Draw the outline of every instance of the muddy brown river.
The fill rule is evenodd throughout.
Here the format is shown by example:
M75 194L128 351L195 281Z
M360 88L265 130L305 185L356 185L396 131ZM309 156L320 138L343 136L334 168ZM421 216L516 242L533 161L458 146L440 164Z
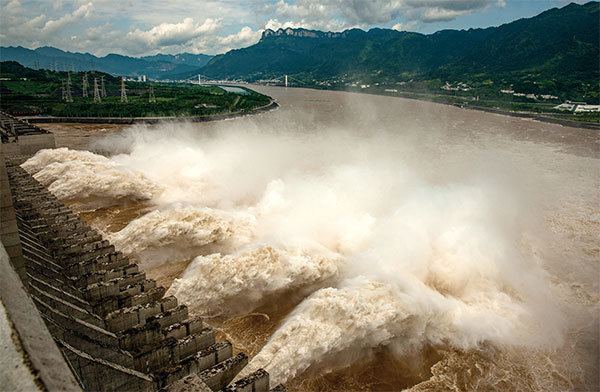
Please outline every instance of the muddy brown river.
M256 86L256 90L276 98L281 108L267 113L211 123L120 126L110 125L42 124L56 134L57 150L42 152L24 166L143 268L196 314L200 314L250 359L249 370L264 366L274 382L284 382L291 391L483 391L599 391L600 189L600 136L599 132L406 99L330 91Z

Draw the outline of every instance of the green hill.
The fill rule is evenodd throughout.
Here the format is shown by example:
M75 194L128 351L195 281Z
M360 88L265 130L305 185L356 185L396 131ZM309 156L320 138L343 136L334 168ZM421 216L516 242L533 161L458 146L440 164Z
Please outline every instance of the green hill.
M600 19L600 2L590 2L583 5L573 4L549 10L534 17L486 29L444 30L429 35L382 29L372 29L367 32L356 29L335 33L296 29L266 30L257 44L214 57L207 65L195 72L214 78L242 79L252 81L277 77L287 74L309 83L326 81L330 86L340 82L391 83L406 81L425 81L437 88L447 81L451 83L463 82L473 84L494 83L496 87L513 87L525 93L540 93L558 95L562 98L582 99L592 102L598 101ZM192 76L193 72L181 76Z
M125 82L127 94L127 102L121 102L120 80L108 74L99 72L88 73L88 97L83 96L83 79L86 73L80 72L70 73L45 70L34 70L23 66L16 62L0 62L0 110L17 115L52 115L62 117L146 117L183 116L203 116L216 114L241 113L269 104L270 98L246 88L238 92L231 92L217 86L202 86L186 84L159 83L151 82L146 83L130 81ZM99 80L104 76L106 96L101 98L101 102L94 102L94 79ZM72 103L63 98L63 89L69 77L71 81ZM150 87L154 93L155 100L150 100Z

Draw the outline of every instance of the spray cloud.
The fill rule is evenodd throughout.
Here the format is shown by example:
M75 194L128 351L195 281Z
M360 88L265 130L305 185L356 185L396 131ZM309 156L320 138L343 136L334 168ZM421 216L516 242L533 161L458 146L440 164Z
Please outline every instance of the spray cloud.
M169 290L196 311L212 314L225 310L248 311L267 296L309 287L313 292L291 313L246 371L265 366L274 382L283 382L325 358L384 345L404 355L427 344L447 344L460 349L475 348L484 343L538 347L560 342L562 321L552 302L551 290L537 254L542 242L532 227L540 218L536 203L539 199L518 169L487 151L470 145L470 153L442 132L429 129L427 134L383 122L376 127L352 116L338 127L296 129L298 121L285 122L281 114L267 118L230 121L209 125L201 132L193 125L164 124L157 127L135 126L120 136L105 140L104 145L117 145L119 154L108 158L60 150L40 153L25 165L61 197L80 197L95 194L109 199L123 196L112 189L117 182L128 181L126 196L151 199L158 208L111 237L116 244L132 254L169 247L190 255L189 250L201 252ZM214 253L199 250L210 244ZM77 174L89 172L95 184L86 177ZM228 307L237 302L242 308Z

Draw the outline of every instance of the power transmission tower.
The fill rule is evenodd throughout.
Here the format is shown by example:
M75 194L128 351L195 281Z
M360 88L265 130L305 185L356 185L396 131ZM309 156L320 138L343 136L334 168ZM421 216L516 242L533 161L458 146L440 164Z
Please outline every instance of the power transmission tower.
M72 94L71 93L71 81L70 72L67 73L66 93L66 102L73 102Z
M82 79L82 96L85 98L89 97L88 96L88 76L87 72L85 72Z
M99 93L98 83L98 79L96 78L94 78L94 102L97 103L101 102L100 91Z
M61 100L66 100L66 95L65 82L63 81L61 81Z
M121 77L121 102L124 103L128 102L127 98L125 85L125 81L124 77Z
M151 86L149 90L149 103L155 103L156 101L154 90L153 86Z
M107 97L105 86L104 80L104 76L101 76L101 95L103 98Z

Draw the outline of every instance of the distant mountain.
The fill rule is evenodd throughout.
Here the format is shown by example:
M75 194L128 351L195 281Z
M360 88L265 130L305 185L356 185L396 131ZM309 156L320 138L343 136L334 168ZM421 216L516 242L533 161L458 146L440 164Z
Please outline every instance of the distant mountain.
M200 71L207 76L225 77L258 78L274 75L308 73L317 78L331 77L335 75L375 72L383 72L394 75L405 72L418 72L433 69L459 58L464 51L482 42L491 33L490 29L480 29L465 31L443 31L430 35L383 29L372 29L367 32L357 29L348 30L341 33L330 33L301 29L281 29L276 31L266 30L258 43L247 48L232 51L215 57Z
M88 53L80 53L66 52L53 47L42 47L32 50L20 46L16 47L0 47L0 61L16 61L27 67L60 70L96 70L120 76L134 76L145 75L149 78L162 78L165 74L189 72L205 65L213 57L203 54L196 55L187 53L175 55L157 55L138 58L114 54L110 54L104 57L97 57Z
M215 78L240 78L251 81L264 78L279 77L286 74L309 80L346 77L370 81L397 81L412 78L458 81L473 78L536 83L546 83L551 92L567 88L560 83L568 83L570 88L576 88L576 84L586 83L597 88L599 77L600 3L594 1L583 5L571 4L559 9L554 8L533 17L486 29L444 30L428 35L384 29L372 29L367 32L357 29L336 33L299 29L265 30L258 44L216 56L203 68L188 74L200 73Z
M156 54L158 55L141 57L142 60L153 62L165 62L175 64L181 64L191 66L196 68L198 67L202 67L208 63L213 56L202 54L195 55L188 53L181 53L183 54L172 55Z

